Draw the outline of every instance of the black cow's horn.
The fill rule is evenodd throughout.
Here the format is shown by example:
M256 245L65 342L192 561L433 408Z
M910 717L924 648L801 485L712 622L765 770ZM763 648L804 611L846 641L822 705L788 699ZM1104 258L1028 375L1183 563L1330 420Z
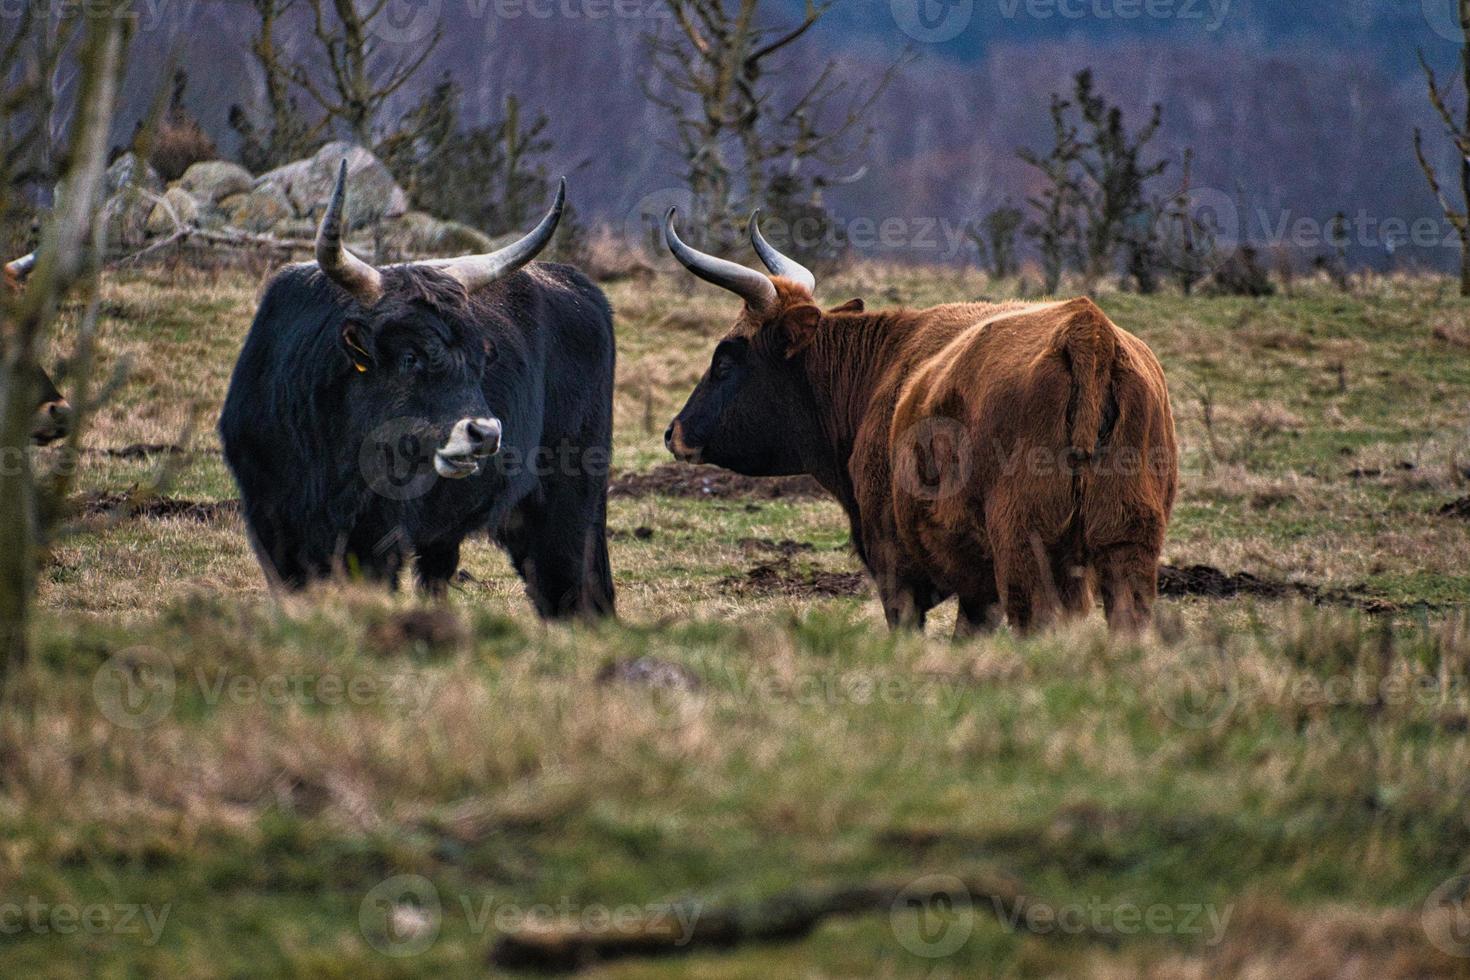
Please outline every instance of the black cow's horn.
M785 277L805 287L809 293L815 294L816 278L812 272L794 260L784 255L768 243L760 231L759 219L762 212L758 209L752 215L749 225L750 238L755 249L762 261L773 275Z
M32 252L5 265L4 270L4 276L6 281L11 284L17 286L25 280L33 270L36 264L36 253Z
M773 310L778 305L778 296L775 286L766 275L732 262L709 255L694 249L682 242L676 232L675 223L677 208L670 208L666 220L666 240L671 253L692 273L706 281L741 296L754 314L761 315Z
M347 250L342 242L346 191L347 161L343 158L335 188L320 227L315 248L318 265L323 273L354 296L363 305L372 307L383 295L382 277L379 271Z
M562 177L553 206L535 229L518 241L504 248L488 254L428 261L420 264L436 268L456 279L463 285L467 293L471 293L511 274L535 259L548 245L556 231L564 210L566 194L566 180Z

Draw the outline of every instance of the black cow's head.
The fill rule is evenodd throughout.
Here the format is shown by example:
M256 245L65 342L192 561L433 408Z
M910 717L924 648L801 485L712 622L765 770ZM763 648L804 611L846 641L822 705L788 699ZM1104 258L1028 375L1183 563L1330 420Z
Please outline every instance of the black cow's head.
M317 263L322 273L348 293L337 336L347 378L346 420L354 446L376 439L396 458L392 466L412 472L420 462L445 479L460 479L478 474L485 460L498 453L503 426L486 403L483 380L495 353L487 335L476 324L474 293L531 262L550 242L562 214L565 197L564 180L551 210L535 230L518 242L491 254L376 268L353 255L342 243L347 165L344 160L316 242Z
M670 251L695 275L739 295L745 302L737 323L717 346L708 370L666 433L666 445L680 461L715 464L751 476L789 475L811 471L812 460L822 439L820 420L803 358L824 315L813 299L816 282L811 272L770 245L759 232L758 211L749 224L752 242L772 276L697 251L680 241L674 226L675 211L670 209L665 227ZM830 312L862 310L858 300Z
M51 378L40 368L36 366L30 385L38 398L36 413L32 422L31 440L34 445L45 446L64 438L71 431L72 407L56 388ZM17 293L35 265L36 259L34 252L3 266L4 288Z

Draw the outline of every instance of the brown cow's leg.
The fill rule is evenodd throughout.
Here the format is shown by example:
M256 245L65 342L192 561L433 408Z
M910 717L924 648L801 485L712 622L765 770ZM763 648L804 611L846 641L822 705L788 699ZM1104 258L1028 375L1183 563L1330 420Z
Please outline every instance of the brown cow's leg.
M999 535L992 533L991 538L995 556L997 588L1011 626L1019 633L1028 633L1046 626L1053 620L1060 604L1060 597L1052 573L1052 564L1046 549L1038 535L1006 530Z
M1152 607L1157 594L1157 573L1159 553L1157 549L1130 544L1114 546L1099 553L1094 559L1094 566L1102 594L1109 627L1115 632L1135 633L1147 628L1152 619Z
M955 641L991 633L999 626L1002 613L999 593L992 587L983 595L960 598L954 634Z

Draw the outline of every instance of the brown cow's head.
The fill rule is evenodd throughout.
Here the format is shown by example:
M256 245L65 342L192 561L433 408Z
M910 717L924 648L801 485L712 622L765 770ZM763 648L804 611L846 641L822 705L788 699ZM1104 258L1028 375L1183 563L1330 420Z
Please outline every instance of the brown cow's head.
M68 402L57 390L50 377L38 367L32 381L32 387L38 399L38 406L32 425L31 441L34 445L45 446L64 438L70 430L72 410ZM36 260L34 252L3 266L4 287L12 291L19 291L25 279L34 268Z
M771 276L697 251L680 241L674 226L675 210L669 211L665 230L670 250L694 275L739 295L745 304L733 329L719 342L707 371L666 434L666 445L680 461L715 464L751 476L789 475L810 472L822 438L819 416L802 360L825 315L814 301L815 278L809 270L774 249L760 234L757 211L750 224L751 240ZM845 312L862 308L856 300L838 309Z

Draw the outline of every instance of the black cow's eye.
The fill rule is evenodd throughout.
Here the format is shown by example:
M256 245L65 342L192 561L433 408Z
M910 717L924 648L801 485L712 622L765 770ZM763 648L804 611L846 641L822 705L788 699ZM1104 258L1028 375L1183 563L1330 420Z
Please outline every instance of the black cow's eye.
M405 351L400 355L399 362L399 368L402 373L410 373L417 369L419 362L417 355L411 351Z

